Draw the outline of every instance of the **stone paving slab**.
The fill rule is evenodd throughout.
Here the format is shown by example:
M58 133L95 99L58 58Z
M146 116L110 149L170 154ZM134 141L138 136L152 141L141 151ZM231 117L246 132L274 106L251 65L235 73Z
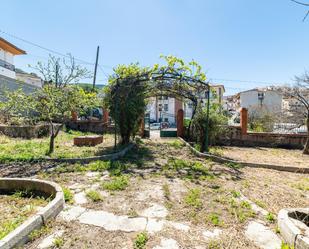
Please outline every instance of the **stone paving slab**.
M78 206L74 206L72 207L68 207L59 214L59 217L66 221L72 221L77 219L80 215L86 211L86 209L82 207Z
M151 218L164 218L168 215L168 211L164 206L154 203L150 205L152 206L140 212L138 212L141 216Z
M127 217L129 216L117 216L111 213L103 211L87 211L82 214L78 219L81 223L85 224L98 226L103 228L108 231L115 231L120 230L118 231L132 232L141 231L145 230L147 223L147 219L142 217L132 218Z
M161 242L159 246L156 246L152 248L154 249L178 249L180 248L176 240L172 239L168 239L165 238L161 239Z
M64 231L65 230L60 230L50 235L44 239L42 241L38 246L37 248L40 249L45 249L50 248L54 246L54 241L57 237L61 237L63 235Z
M265 225L264 226L262 221L257 220L255 221L250 221L245 232L246 237L252 241L253 241L255 245L262 249L276 249L281 248L281 241L278 236L267 227Z

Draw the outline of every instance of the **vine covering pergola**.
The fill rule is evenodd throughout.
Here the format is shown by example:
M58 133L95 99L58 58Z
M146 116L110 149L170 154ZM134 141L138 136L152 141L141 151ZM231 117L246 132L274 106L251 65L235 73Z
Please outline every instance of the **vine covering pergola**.
M158 96L166 96L190 100L193 105L192 119L194 117L201 95L208 91L209 93L209 85L206 81L206 75L202 72L202 68L196 61L192 61L187 64L182 60L173 56L161 56L167 63L161 66L157 64L152 67L140 67L138 63L127 65L121 65L114 69L114 74L110 77L108 87L106 90L105 105L110 111L110 115L114 120L119 129L122 144L129 143L131 136L134 136L137 131L140 122L143 117L147 103L147 98Z

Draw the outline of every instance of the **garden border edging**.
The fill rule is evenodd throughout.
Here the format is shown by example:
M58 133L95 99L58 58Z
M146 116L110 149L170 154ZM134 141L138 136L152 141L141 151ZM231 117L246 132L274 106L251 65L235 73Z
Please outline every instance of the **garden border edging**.
M45 207L29 218L19 226L3 238L0 242L0 249L8 249L16 247L21 245L27 242L29 234L34 230L38 229L46 223L48 219L56 217L63 209L65 204L63 192L60 186L56 183L42 180L26 178L0 178L0 190L7 190L26 189L35 191L39 191L49 196L55 196Z
M115 160L125 156L125 154L135 146L135 144L133 143L131 143L123 149L115 153L108 154L104 155L91 157L79 158L44 158L43 160L55 162L72 163L88 163L92 161L103 160Z
M203 153L198 151L194 148L186 141L182 138L178 137L180 141L182 141L196 156L204 158L207 158L219 163L229 163L238 164L245 167L260 168L270 169L274 170L281 171L296 173L308 174L309 172L309 168L296 167L290 166L275 165L271 164L267 164L251 163L239 161L234 160L218 156L208 153Z
M279 211L278 218L278 225L282 235L286 242L291 245L295 247L292 248L299 249L307 249L309 246L309 242L308 229L304 232L294 224L292 220L289 216L289 213L296 211L303 211L307 214L309 212L309 208L291 208L289 209L283 209Z

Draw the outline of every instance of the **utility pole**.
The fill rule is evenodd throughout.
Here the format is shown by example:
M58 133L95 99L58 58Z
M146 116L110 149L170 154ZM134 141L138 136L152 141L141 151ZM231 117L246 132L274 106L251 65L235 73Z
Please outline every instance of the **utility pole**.
M207 153L209 150L209 119L210 103L210 87L208 83L207 99L207 105L206 122L205 139L205 149Z
M59 68L58 59L56 62L55 68L56 66L55 71L55 84L57 88L58 86L58 80Z
M93 84L93 91L95 88L96 79L97 69L98 64L99 52L99 46L97 46L96 60L95 65L94 73Z

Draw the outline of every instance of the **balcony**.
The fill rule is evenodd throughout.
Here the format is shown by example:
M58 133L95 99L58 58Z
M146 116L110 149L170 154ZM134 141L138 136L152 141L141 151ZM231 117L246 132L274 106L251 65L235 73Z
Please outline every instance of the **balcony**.
M5 61L0 59L0 67L3 67L9 70L14 71L15 71L15 66Z

